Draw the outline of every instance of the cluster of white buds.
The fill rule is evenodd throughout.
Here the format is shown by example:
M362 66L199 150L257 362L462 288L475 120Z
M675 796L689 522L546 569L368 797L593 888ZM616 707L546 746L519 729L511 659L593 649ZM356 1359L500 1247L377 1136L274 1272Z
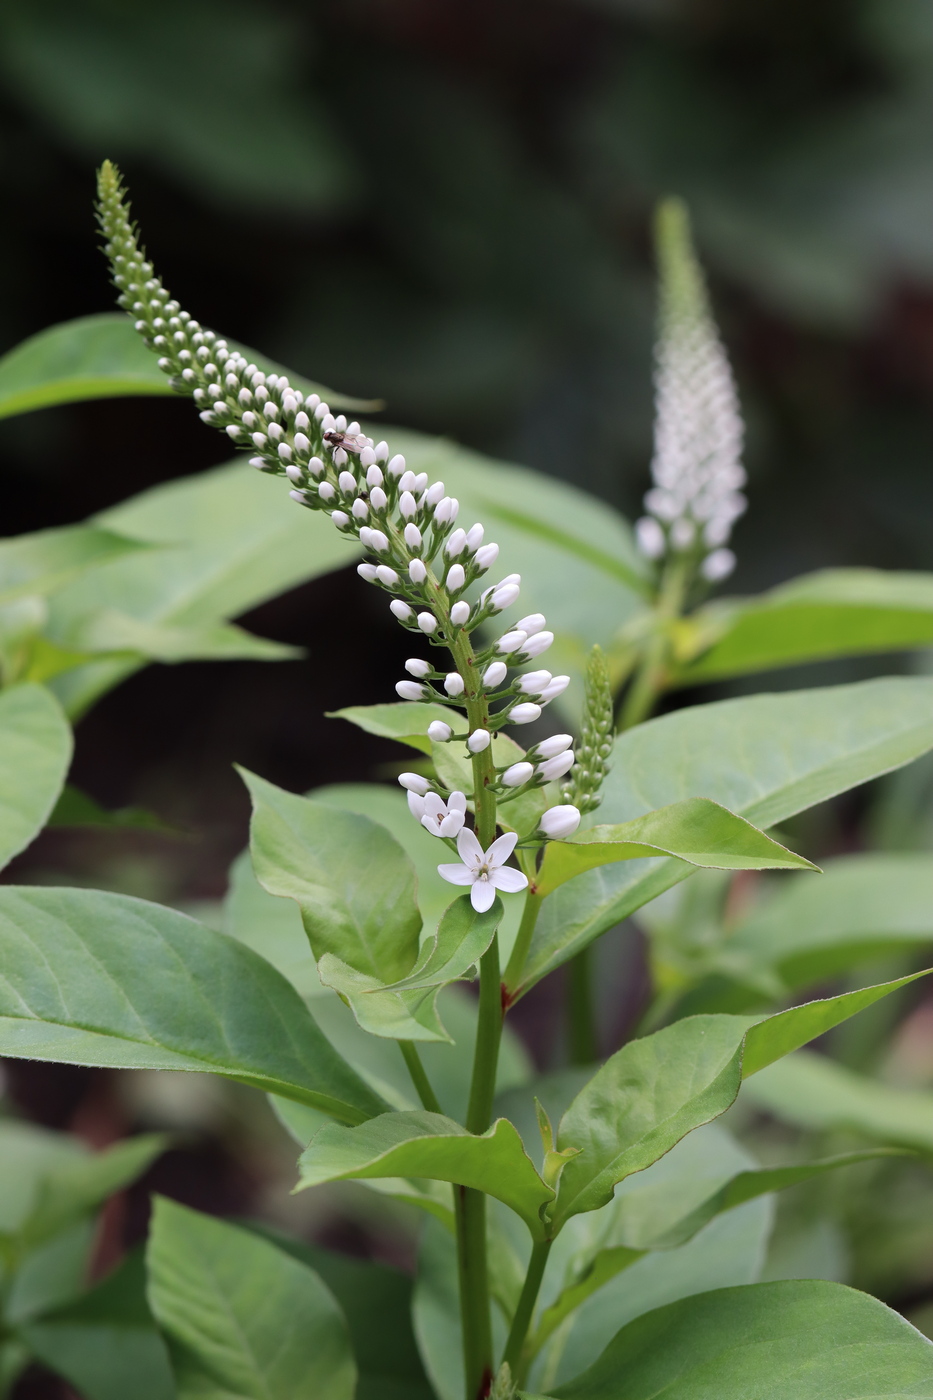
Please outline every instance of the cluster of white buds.
M412 657L395 689L402 699L440 704L467 711L464 730L437 720L430 725L430 737L437 742L463 742L471 756L483 753L502 726L532 723L570 682L543 669L515 674L515 669L539 658L554 641L543 614L529 614L480 651L474 651L471 634L519 600L521 577L512 573L475 595L469 592L497 561L499 545L485 540L484 525L458 526L459 502L425 472L410 470L404 457L366 435L358 424L332 412L316 393L305 396L282 375L265 373L212 332L201 328L167 293L140 249L116 171L108 163L101 171L99 217L120 298L175 388L202 406L201 420L224 431L260 471L286 477L297 504L326 513L340 533L359 541L370 557L358 566L359 577L390 594L389 609L402 626L450 652L456 669L433 668L428 661ZM501 800L565 776L574 763L570 736L560 735L533 748L526 761L495 769L492 785ZM431 832L448 840L462 833L467 805L462 793L443 794L418 775L403 775L414 814ZM545 813L539 840L570 832L566 803L559 818Z
M645 496L646 515L635 524L639 550L651 560L671 555L687 557L710 582L728 577L735 565L735 555L726 546L734 523L747 507L741 491L747 477L741 462L743 424L730 365L711 313L703 275L692 248L686 210L679 202L669 201L659 210L657 239L660 276L660 312L655 374L656 402L652 487Z

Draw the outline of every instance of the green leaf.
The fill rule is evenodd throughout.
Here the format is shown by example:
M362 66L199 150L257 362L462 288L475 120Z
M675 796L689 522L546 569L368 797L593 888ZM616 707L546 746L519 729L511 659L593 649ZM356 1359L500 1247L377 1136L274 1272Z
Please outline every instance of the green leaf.
M473 909L469 895L462 895L455 900L445 912L433 937L424 942L415 966L409 975L393 985L395 990L415 990L439 988L463 977L476 965L491 943L502 916L502 902L497 897L490 909L482 914Z
M21 684L0 693L0 867L5 865L31 842L46 823L61 792L71 759L73 743L71 731L59 704L46 688L33 684Z
M70 784L65 784L48 820L48 827L85 827L112 830L125 830L130 829L155 831L165 834L178 834L176 829L170 826L153 813L141 808L130 807L113 810L104 809L89 796Z
M933 746L933 680L913 677L875 680L852 685L748 697L684 709L630 729L617 740L600 816L609 824L625 822L685 798L707 797L763 829L912 760ZM613 925L691 873L687 864L669 859L650 863L628 863L587 873L553 895L543 904L520 988L522 993Z
M70 640L73 646L84 652L134 652L149 659L171 664L193 659L216 660L284 660L300 658L304 655L302 649L255 636L239 627L228 624L183 627L153 623L107 607L88 616L71 631Z
M624 1327L587 1372L552 1393L561 1400L652 1400L662 1394L668 1400L745 1400L758 1393L779 1400L895 1400L933 1396L933 1344L876 1299L843 1286L822 1281L787 1281L720 1290L697 1295L647 1314Z
M80 1153L49 1166L36 1183L35 1195L29 1212L15 1233L22 1246L32 1248L66 1229L83 1216L95 1210L111 1195L129 1184L145 1171L166 1148L168 1140L163 1134L150 1134L131 1138L99 1153Z
M195 1070L217 1073L303 1102L350 1123L381 1112L384 1105L328 1044L293 988L277 971L249 949L175 911L126 896L90 890L0 886L0 1053L18 1057L87 1065Z
M770 974L778 979L777 994L827 980L864 962L895 951L933 942L933 857L925 854L873 854L843 857L828 863L820 881L788 881L733 930L717 957L717 966L736 979Z
M20 1334L32 1353L45 1365L74 1385L87 1400L124 1400L131 1395L137 1400L175 1400L176 1392L165 1344L157 1331L146 1301L143 1252L139 1249L128 1255L119 1267L83 1297L20 1328Z
M168 1342L180 1400L229 1400L234 1396L249 1400L354 1400L357 1376L345 1320L334 1298L312 1269L258 1235L157 1197L147 1255L150 1306Z
M702 797L679 802L626 823L592 827L570 841L549 842L535 885L537 894L545 895L588 869L646 856L665 854L675 856L693 866L720 869L819 869L718 804Z
M164 396L174 394L167 376L158 368L157 359L134 330L129 317L122 313L106 313L79 318L49 327L16 346L0 359L0 418L63 403L131 395ZM290 381L306 393L317 391L334 406L373 409L373 401L344 398L289 371ZM229 346L241 350L267 373L282 370L282 366L228 339Z
M433 721L456 722L458 717L442 705L417 702L398 702L398 703L348 707L328 713L328 717L345 719L370 734L396 740L417 749L426 754L430 754L432 745L427 736L428 725ZM464 718L462 731L466 734L466 722Z
M540 1212L555 1196L535 1170L512 1123L499 1118L485 1134L476 1137L451 1119L425 1111L382 1114L359 1129L346 1130L329 1123L317 1133L299 1160L300 1189L335 1180L374 1177L412 1176L457 1183L496 1197L522 1217L535 1239L545 1238Z
M47 595L90 571L109 563L151 552L151 545L104 528L82 525L71 525L0 540L0 606L27 595Z
M407 855L383 827L361 815L342 811L287 792L245 770L240 770L252 798L251 847L258 880L272 894L294 899L301 910L303 923L317 960L330 953L354 969L386 985L411 973L417 954L421 917L415 901L415 871Z
M933 1152L933 1092L905 1089L862 1076L815 1052L799 1051L793 1055L769 1067L749 1085L745 1092L752 1103L782 1120L812 1130L853 1130L874 1139Z
M204 632L303 581L352 562L355 552L325 517L295 509L280 481L257 474L242 458L232 464L164 484L120 504L98 518L96 525L146 544L163 546L102 566L58 593L52 602L49 637L65 648L103 613L114 608L152 627ZM98 696L144 664L140 657L95 661L54 681L69 713L82 713Z
M561 1119L557 1137L557 1149L577 1148L580 1154L568 1160L561 1176L557 1202L550 1216L555 1235L571 1215L600 1208L611 1200L616 1184L657 1160L690 1131L722 1114L735 1100L741 1081L916 978L911 977L791 1008L768 1018L715 1015L690 1017L627 1045L610 1058L579 1093Z
M704 648L674 671L673 683L685 685L826 658L928 646L933 639L933 574L882 571L870 569L837 569L809 574L752 599L717 601L688 618L679 641L683 649Z

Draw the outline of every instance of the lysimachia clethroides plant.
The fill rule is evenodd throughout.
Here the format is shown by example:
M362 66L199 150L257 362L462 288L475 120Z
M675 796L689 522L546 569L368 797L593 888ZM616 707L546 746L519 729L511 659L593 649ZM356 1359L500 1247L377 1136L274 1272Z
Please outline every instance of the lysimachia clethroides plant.
M684 787L659 804L684 756L664 744L664 718L641 728L660 737L637 752L615 739L608 669L599 651L591 656L580 742L543 724L568 681L542 667L553 638L541 613L520 614L521 582L481 521L460 521L457 499L362 426L258 367L172 300L140 246L117 170L107 162L100 171L99 216L119 301L174 386L263 473L281 478L298 506L328 515L335 530L362 545L361 583L378 589L413 646L391 710L395 732L420 752L401 779L410 825L389 830L371 813L289 793L250 773L253 867L265 891L297 902L322 988L353 1010L355 1037L338 1054L289 980L254 950L159 905L85 891L18 890L3 915L20 932L4 1051L81 1062L213 1071L272 1093L287 1120L307 1124L298 1185L355 1180L402 1198L427 1213L426 1232L457 1258L455 1310L426 1271L416 1329L426 1379L404 1391L369 1378L359 1394L466 1400L527 1394L595 1400L749 1400L819 1400L933 1395L933 1345L874 1298L826 1281L686 1286L661 1308L629 1311L587 1354L572 1339L581 1308L642 1259L682 1248L718 1217L782 1187L873 1154L867 1152L768 1170L733 1162L712 1180L690 1148L735 1101L743 1081L913 979L908 977L771 1013L691 1015L628 1043L608 1059L497 1115L497 1072L510 1009L536 982L626 915L699 869L803 871L816 869L743 816ZM236 1395L351 1400L360 1374L338 1305L309 1265L267 1239L158 1203L149 1250L149 1303L169 1347L179 1396ZM726 572L725 538L740 508L739 423L728 371L713 344L710 409L728 422L733 448L686 483L675 464L691 425L672 423L640 536L644 550L711 580ZM870 743L845 763L811 760L812 743L798 762L763 760L749 780L764 827L911 757L903 744L895 760ZM478 999L453 1049L467 1084L465 1112L453 1104L450 1076L433 1076L427 1048L452 1041L441 1017L444 987L478 976ZM250 1383L218 1330L221 1311L252 1337ZM438 919L423 920L418 904L440 880L453 887ZM683 392L673 350L661 369L674 400ZM437 856L416 874L409 851L428 840ZM407 1095L393 1087L397 1056L411 1080ZM701 756L708 768L725 761L715 748Z

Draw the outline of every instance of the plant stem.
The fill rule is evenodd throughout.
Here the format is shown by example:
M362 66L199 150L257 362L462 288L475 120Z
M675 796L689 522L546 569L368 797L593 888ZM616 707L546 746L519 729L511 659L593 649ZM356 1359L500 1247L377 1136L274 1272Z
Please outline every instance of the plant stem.
M682 613L688 581L687 566L681 561L673 561L666 569L662 578L654 611L656 627L644 651L622 705L618 730L624 731L646 720L650 715L657 700L666 687L666 664L670 648L668 626Z
M509 995L513 993L519 984L530 947L535 926L544 899L533 892L533 879L526 895L521 921L514 945L503 978L503 985Z
M583 949L570 960L568 972L567 1020L568 1026L568 1050L571 1064L578 1065L592 1064L598 1058L598 1050L592 988L592 945Z
M548 1240L534 1244L525 1280L512 1322L502 1359L509 1364L514 1378L518 1384L523 1384L527 1361L523 1356L523 1350L552 1243Z
M424 1108L428 1110L439 1114L443 1112L423 1065L416 1046L413 1042L400 1040L398 1044L414 1085Z
M454 1190L458 1267L466 1400L480 1400L487 1395L493 1377L491 1320L487 1269L485 1196L481 1191L455 1185Z
M480 963L480 981L479 1012L470 1095L465 1125L469 1133L482 1134L490 1125L503 1018L500 979L498 944L496 936Z

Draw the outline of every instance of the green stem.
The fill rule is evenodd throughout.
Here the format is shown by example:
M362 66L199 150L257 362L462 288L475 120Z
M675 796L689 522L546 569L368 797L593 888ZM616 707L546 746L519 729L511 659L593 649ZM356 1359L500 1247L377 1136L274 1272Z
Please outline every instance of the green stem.
M522 917L514 945L503 978L503 985L510 999L519 984L530 947L536 923L544 898L533 892L533 880L526 896Z
M443 1112L420 1058L417 1048L413 1042L400 1040L398 1044L414 1085L425 1109L439 1114Z
M569 978L567 1008L569 1058L572 1065L591 1065L598 1057L595 1010L593 1003L592 945L585 948L570 960L568 974Z
M454 1190L458 1267L466 1400L478 1400L487 1395L493 1374L493 1350L487 1266L485 1196L481 1191L454 1185Z
M665 569L655 606L655 629L643 651L641 660L625 696L620 713L619 730L624 731L646 720L666 687L666 667L670 646L668 627L682 612L689 579L688 566L682 561L674 561Z
M503 1019L497 935L480 961L480 981L479 1012L471 1086L465 1126L471 1134L482 1134L488 1128L491 1120Z
M523 1357L523 1351L552 1243L548 1240L534 1244L525 1280L512 1322L502 1359L509 1364L515 1381L520 1385L524 1382L528 1358Z

